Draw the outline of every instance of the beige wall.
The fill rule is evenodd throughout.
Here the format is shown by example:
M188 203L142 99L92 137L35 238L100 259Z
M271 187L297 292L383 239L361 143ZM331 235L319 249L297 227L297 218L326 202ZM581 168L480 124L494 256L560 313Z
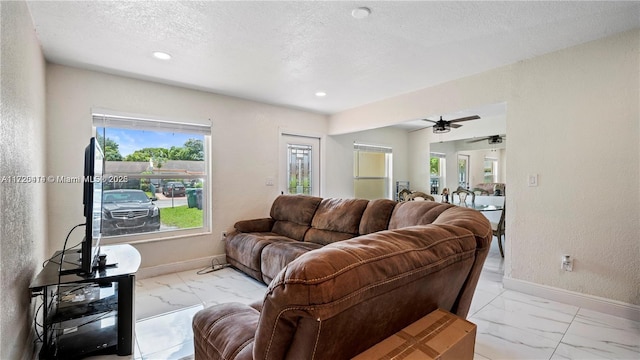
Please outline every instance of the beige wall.
M640 304L640 215L640 151L639 146L640 88L640 31L636 30L531 59L508 66L347 111L330 117L329 128L331 133L340 133L396 123L428 114L445 113L503 101L507 101L507 208L507 244L505 277L601 297L636 305ZM409 134L411 181L419 181L428 175L429 142L436 141L431 133L420 131ZM570 273L559 270L561 254L571 254L575 261L574 271ZM539 174L539 187L527 187L528 174Z
M0 3L1 23L1 71L0 176L39 176L45 174L45 65L26 4L22 2L4 2ZM40 269L40 265L45 258L46 230L46 215L45 186L41 184L32 184L1 182L0 187L0 266L1 273L0 292L0 359L30 359L33 355L33 315L39 300L31 301L28 290L30 282Z
M339 135L327 136L326 146L327 150L327 160L324 172L327 175L325 197L354 197L353 168L354 170L353 147L354 142L374 145L391 147L393 152L392 183L395 189L395 182L399 180L404 181L408 180L409 173L408 168L409 151L408 146L408 135L406 131L398 129L389 128L387 129L375 129Z
M99 107L128 113L145 114L173 119L212 120L211 155L212 174L210 184L213 223L211 234L156 242L135 244L142 254L142 267L149 267L225 253L221 238L222 231L231 230L237 220L268 215L271 202L279 193L280 187L265 185L267 177L273 178L275 184L280 184L278 177L278 157L279 130L284 129L315 134L325 134L327 123L325 116L219 95L56 65L47 65L47 112L50 125L47 140L47 160L49 174L75 176L82 174L84 149L91 135L91 107ZM64 236L70 227L83 221L81 201L81 186L77 184L50 184L48 193L49 213L49 252L62 247ZM77 237L71 244L77 243Z
M638 123L639 107L640 32L637 30L520 63L514 66L513 85L507 120L507 132L509 137L507 173L509 207L515 210L514 216L508 218L507 227L512 229L508 235L512 240L507 252L511 255L506 274L513 278L640 305L640 221L640 190L637 185L640 172L638 165L640 136ZM567 273L559 270L560 254L571 254L576 260L573 273ZM539 174L539 187L527 187L528 174ZM594 197L597 193L622 195Z

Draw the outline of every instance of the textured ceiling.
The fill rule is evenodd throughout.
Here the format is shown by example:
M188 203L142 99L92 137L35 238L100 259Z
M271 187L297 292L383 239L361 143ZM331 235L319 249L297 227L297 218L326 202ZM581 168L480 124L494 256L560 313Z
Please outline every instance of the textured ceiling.
M134 2L94 1L29 1L28 5L46 58L51 62L155 81L330 114L386 98L480 72L640 26L640 2L361 2L290 2L138 1ZM373 11L369 17L359 20L351 17L351 9L365 5ZM150 55L155 51L169 52L173 57L170 61L157 60ZM328 94L319 99L313 94L321 90Z

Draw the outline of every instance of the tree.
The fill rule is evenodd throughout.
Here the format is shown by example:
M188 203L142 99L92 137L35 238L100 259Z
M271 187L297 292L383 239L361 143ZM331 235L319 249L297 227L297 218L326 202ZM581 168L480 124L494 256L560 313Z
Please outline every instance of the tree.
M173 160L179 160L204 161L204 148L202 140L194 139L190 139L185 142L184 146L180 147L172 146L168 151L168 159Z
M190 139L185 142L184 147L186 150L186 154L185 154L187 158L183 160L187 160L204 161L204 148L202 140L194 139Z
M179 160L204 161L204 148L202 140L194 139L190 139L185 142L184 146L180 147L173 146L169 149L165 148L146 148L140 149L126 156L125 161L147 162L151 159L156 168L161 168L164 163L168 160Z
M132 153L126 156L125 161L148 162L152 157L155 161L162 162L169 157L169 150L165 148L144 148L135 151Z
M97 139L104 152L106 162L107 161L122 161L123 158L119 151L119 145L113 139L109 138L104 139L102 135L97 134Z
M433 175L439 175L440 171L440 159L436 157L431 157L430 160L430 173Z

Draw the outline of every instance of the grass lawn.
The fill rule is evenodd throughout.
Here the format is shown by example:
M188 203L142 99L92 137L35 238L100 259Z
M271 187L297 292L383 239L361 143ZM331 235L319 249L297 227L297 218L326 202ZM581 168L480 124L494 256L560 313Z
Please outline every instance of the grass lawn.
M161 223L167 226L171 226L181 228L203 227L203 211L196 208L188 208L188 205L174 207L162 208L160 210Z

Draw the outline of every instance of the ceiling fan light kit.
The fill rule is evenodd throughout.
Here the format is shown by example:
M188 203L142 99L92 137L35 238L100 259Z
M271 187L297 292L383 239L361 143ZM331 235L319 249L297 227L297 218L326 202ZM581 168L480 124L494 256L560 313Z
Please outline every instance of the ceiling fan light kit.
M446 124L437 124L433 126L433 133L438 134L446 133L450 132L451 128L450 124L444 123Z
M458 128L462 126L462 125L456 123L460 122L480 119L480 116L476 115L460 118L447 121L443 119L441 115L438 121L426 119L422 119L422 120L434 123L433 128L433 132L436 134L440 134L450 132L452 128Z

